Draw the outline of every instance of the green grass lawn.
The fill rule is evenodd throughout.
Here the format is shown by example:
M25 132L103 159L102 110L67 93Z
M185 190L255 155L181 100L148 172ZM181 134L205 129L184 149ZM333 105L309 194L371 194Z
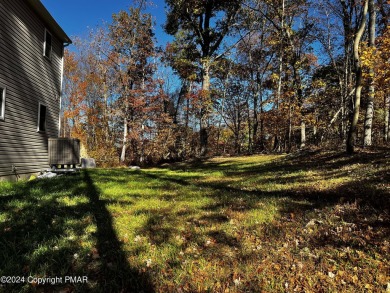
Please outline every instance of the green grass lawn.
M350 156L337 153L309 153L299 156L282 156L268 155L211 159L205 162L176 164L136 171L125 169L97 169L53 179L14 183L0 182L0 276L25 276L25 283L0 285L0 291L7 292L270 292L383 292L390 290L389 237L390 154L387 150ZM27 283L28 276L44 278L63 277L63 283L47 284ZM88 283L65 283L64 276L88 276Z

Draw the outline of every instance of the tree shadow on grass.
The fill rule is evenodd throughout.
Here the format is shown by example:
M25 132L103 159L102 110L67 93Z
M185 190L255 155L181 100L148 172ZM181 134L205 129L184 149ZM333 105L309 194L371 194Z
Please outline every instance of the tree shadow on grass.
M265 282L285 284L286 279L296 283L301 281L299 274L292 269L298 265L305 269L300 275L308 276L307 283L302 282L300 292L307 288L315 288L319 291L329 288L333 291L364 292L363 288L349 279L349 287L329 287L328 283L324 283L312 272L319 272L329 279L329 274L335 265L341 272L361 267L365 272L359 275L359 281L365 279L378 292L386 288L372 276L388 273L390 224L389 209L389 179L390 171L386 157L379 154L354 156L316 154L310 158L292 158L260 166L243 167L228 171L222 165L220 170L224 169L225 175L222 180L212 180L208 177L193 179L181 178L179 173L161 176L157 173L144 175L158 181L171 182L179 188L197 191L210 200L199 206L191 208L195 212L176 213L175 217L164 217L166 227L175 227L175 222L187 222L184 232L179 232L183 239L183 244L178 244L188 261L196 263L197 259L205 260L212 266L232 268L238 276L243 275L246 279L245 287L240 287L241 291L254 292L263 287ZM293 178L287 177L274 188L260 190L266 182L260 182L250 190L246 189L248 176L258 177L271 172L284 174L299 173ZM262 206L266 206L269 199L277 208L275 216L258 223L256 221L238 222L249 215L261 214ZM324 186L315 186L313 181L305 171L317 170ZM189 277L180 284L196 292L197 282ZM198 172L214 171L216 164L210 168L209 164L196 164ZM220 283L226 282L235 277L222 274L217 277ZM328 185L326 180L344 177L346 181L340 180ZM171 231L163 230L165 239L172 238ZM178 194L175 201L191 199ZM238 182L228 177L238 175L243 179ZM277 291L274 287L269 292L285 291L283 285ZM162 218L156 208L154 218ZM293 182L294 189L284 188ZM231 224L239 228L232 233ZM173 263L172 267L177 267L181 264ZM272 182L278 183L278 179L271 179ZM309 183L301 186L298 182ZM232 289L235 285L226 285ZM365 169L369 172L365 177ZM349 169L352 164L355 168Z
M85 171L84 176L84 180L86 184L86 191L90 200L91 209L94 211L94 215L97 227L97 247L101 261L101 271L95 276L99 281L99 285L103 292L155 292L147 274L141 274L131 267L128 262L126 255L123 250L122 245L118 238L113 225L113 219L104 202L100 200L100 191L95 185L89 173Z
M18 183L10 186L4 185L0 187L0 276L63 277L62 283L43 284L29 283L0 284L0 292L90 292L155 292L153 286L147 273L139 273L129 262L113 225L113 217L106 206L114 201L101 199L101 192L94 182L93 172L84 172L74 176L65 176L52 179ZM88 276L88 283L65 283L64 276ZM128 201L115 201L114 204L128 205L133 203Z
M151 242L152 243L159 246L168 243L172 240L172 236L177 233L177 229L176 229L174 224L176 219L175 215L172 210L168 208L162 209L150 208L152 209L145 209L139 210L134 214L137 215L143 214L147 215L147 220L143 227L137 231L137 234L142 235L146 235ZM170 225L166 225L167 222Z
M294 222L297 228L303 231L306 225L312 218L321 215L331 215L337 208L354 204L358 206L355 210L348 210L337 216L340 222L352 222L360 232L372 234L371 240L355 240L362 237L356 233L356 237L340 238L331 231L323 231L328 236L311 237L310 243L314 247L329 245L335 247L351 247L368 250L388 239L389 231L389 186L385 187L389 182L390 171L388 167L388 153L384 152L372 153L359 153L352 156L338 153L330 153L312 152L314 153L284 158L275 162L251 166L245 162L241 166L230 169L226 161L221 163L213 162L199 163L188 165L189 170L193 167L199 172L204 172L218 170L228 172L223 181L193 180L189 178L173 178L176 174L160 176L156 173L144 175L162 181L170 181L176 184L196 190L203 188L207 197L214 200L202 207L202 210L211 214L200 219L212 222L220 220L224 222L228 218L220 218L223 211L247 212L257 208L258 202L268 199L278 200L279 221L272 223L265 223L263 232L270 239L284 237L282 229L285 223ZM236 185L234 180L226 180L229 176L240 175L243 181L252 176L261 178L262 174L272 172L285 174L311 170L322 172L320 179L350 178L348 182L331 185L325 189L309 188L305 186L282 190L262 190L258 189L246 190ZM310 183L315 184L314 179L310 178L303 172L292 178L286 177L282 183L276 179L264 179L272 183L287 184L294 182ZM379 167L377 168L364 167L364 163ZM177 170L186 167L181 164L178 169L175 165L172 169ZM365 168L371 173L365 176ZM353 165L354 169L347 169ZM322 219L323 223L328 219ZM195 219L194 224L199 220Z

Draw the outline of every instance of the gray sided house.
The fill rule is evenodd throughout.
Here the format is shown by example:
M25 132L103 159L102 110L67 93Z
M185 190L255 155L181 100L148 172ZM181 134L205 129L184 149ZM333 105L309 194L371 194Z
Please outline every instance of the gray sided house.
M48 157L48 139L58 137L60 125L60 106L63 66L63 57L64 47L72 42L39 0L0 0L0 180L6 178L13 179L49 168Z

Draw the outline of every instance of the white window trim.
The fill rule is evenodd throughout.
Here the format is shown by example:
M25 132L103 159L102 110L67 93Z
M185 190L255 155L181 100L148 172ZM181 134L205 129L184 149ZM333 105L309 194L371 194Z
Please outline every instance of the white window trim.
M49 59L50 61L52 56L53 41L53 37L51 33L48 29L45 28L44 35L43 53L43 56ZM48 33L51 37L51 46L49 56L46 55L46 37Z
M5 119L5 108L6 92L6 87L4 85L0 84L0 88L4 89L3 90L2 103L0 106L1 106L0 111L0 121L4 121Z
M47 105L39 102L38 107L38 115L37 128L37 132L45 133L47 130L47 112L48 108ZM45 124L45 130L41 130L40 127L41 108L41 106L42 106L46 107L46 111Z

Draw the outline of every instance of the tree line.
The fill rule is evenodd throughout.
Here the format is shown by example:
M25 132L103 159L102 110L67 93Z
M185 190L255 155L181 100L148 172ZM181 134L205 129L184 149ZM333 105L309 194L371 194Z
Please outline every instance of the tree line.
M390 138L389 120L390 106L390 28L389 24L390 2L383 0L326 0L322 1L298 0L166 0L166 21L163 29L174 39L163 47L157 47L153 18L143 1L135 3L127 10L113 15L111 22L92 31L88 38L76 40L74 50L65 52L64 84L62 104L62 124L61 135L79 138L88 154L107 165L122 163L152 164L164 161L228 154L248 154L260 152L288 152L312 146L335 147L343 145L348 153L353 153L357 147L388 145Z

